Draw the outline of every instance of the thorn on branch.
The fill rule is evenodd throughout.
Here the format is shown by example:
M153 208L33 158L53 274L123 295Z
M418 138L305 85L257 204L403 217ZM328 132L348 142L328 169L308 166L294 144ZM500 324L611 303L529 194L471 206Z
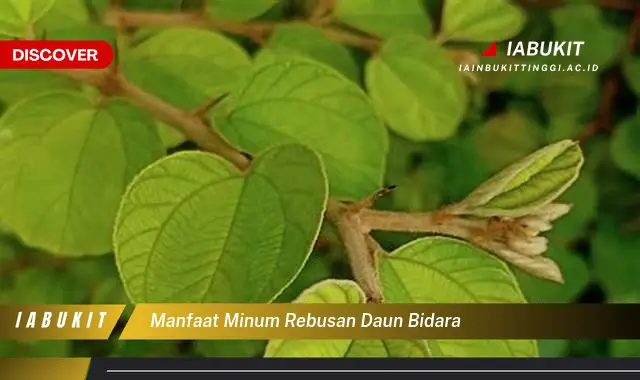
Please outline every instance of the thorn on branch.
M223 100L228 97L229 93L226 93L221 95L207 101L202 105L192 112L193 115L201 119L206 122L208 122L208 115L209 111Z
M356 213L364 209L372 208L377 200L389 194L395 190L397 186L392 184L393 185L388 185L370 195L359 201L357 201L348 205L347 210L350 212Z

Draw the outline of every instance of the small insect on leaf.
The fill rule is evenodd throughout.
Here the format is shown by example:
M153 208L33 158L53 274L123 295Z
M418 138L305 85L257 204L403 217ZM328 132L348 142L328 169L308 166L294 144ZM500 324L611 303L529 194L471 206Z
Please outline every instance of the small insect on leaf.
M583 154L577 142L570 140L563 140L547 146L537 151L509 166L481 185L462 201L453 206L452 213L471 215L482 217L496 216L516 218L531 214L535 214L537 210L551 203L572 185L577 178L584 162Z

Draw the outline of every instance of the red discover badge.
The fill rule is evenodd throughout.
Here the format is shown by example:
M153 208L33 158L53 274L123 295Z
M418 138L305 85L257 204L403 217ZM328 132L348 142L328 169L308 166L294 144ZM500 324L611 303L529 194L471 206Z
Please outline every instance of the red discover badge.
M114 59L114 49L108 42L98 40L74 41L39 41L33 40L27 41L13 40L11 41L0 41L0 69L103 69L108 67Z

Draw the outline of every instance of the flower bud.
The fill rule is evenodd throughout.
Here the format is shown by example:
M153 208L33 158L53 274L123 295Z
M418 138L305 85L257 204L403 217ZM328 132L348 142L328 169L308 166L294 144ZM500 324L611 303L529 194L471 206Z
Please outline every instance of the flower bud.
M513 239L508 242L509 247L524 255L529 256L537 256L543 254L547 250L548 246L548 240L544 237L533 237L526 239Z
M530 236L537 236L541 232L545 232L551 230L552 226L550 222L537 216L528 216L520 219L519 221L522 227L529 232L530 232Z
M539 209L535 214L536 215L543 220L549 222L553 221L568 213L571 209L572 206L568 204L556 203L551 203Z

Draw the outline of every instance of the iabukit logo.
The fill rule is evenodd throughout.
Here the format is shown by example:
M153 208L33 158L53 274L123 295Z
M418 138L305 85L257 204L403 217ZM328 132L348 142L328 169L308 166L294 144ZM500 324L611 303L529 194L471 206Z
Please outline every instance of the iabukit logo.
M509 41L507 45L506 56L511 57L576 57L580 56L581 49L585 43L584 41ZM597 71L599 66L595 64L569 63L545 63L543 58L537 63L508 63L500 64L494 63L460 64L459 71L469 72L498 71L559 71L563 72L574 71ZM497 42L493 42L481 55L483 57L493 57L497 56Z

